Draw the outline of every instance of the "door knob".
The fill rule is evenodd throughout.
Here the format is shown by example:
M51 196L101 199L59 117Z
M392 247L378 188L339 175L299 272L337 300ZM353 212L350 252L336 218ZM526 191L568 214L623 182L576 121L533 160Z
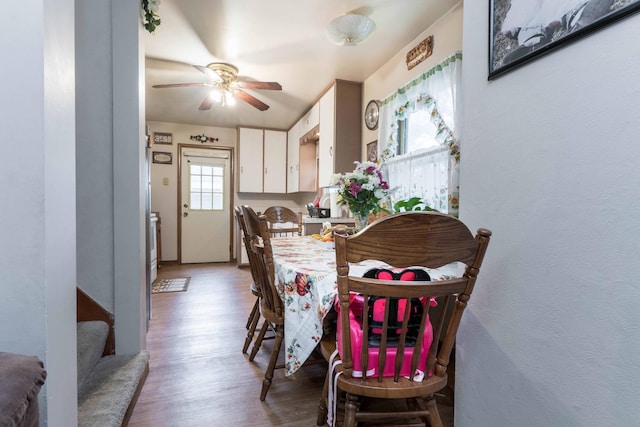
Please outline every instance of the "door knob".
M183 217L187 217L188 216L188 212L184 212L183 215Z
M184 208L188 208L188 204L185 203L183 206Z

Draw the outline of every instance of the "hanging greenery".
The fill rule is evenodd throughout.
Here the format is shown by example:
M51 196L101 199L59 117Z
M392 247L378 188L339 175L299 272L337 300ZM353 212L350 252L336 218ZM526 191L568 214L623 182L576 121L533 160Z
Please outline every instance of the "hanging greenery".
M157 12L158 12L159 6L162 0L141 0L142 8L142 16L144 28L150 33L153 33L157 27L161 24L160 18Z
M220 141L219 140L219 138L209 137L204 134L200 135L194 135L190 136L190 140L195 140L201 143L214 142Z

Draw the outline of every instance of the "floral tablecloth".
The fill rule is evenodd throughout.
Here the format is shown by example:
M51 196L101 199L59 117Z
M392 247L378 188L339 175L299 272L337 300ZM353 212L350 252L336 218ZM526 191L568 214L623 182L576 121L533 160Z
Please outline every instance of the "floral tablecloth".
M308 358L322 337L323 330L322 323L325 316L332 307L337 290L337 278L334 248L327 244L316 240L308 236L272 238L276 285L284 303L285 329L284 335L286 375L294 373ZM350 264L350 275L361 276L370 269L385 266L377 261L367 261L359 264ZM447 270L429 270L432 280L458 275L458 267L452 267Z

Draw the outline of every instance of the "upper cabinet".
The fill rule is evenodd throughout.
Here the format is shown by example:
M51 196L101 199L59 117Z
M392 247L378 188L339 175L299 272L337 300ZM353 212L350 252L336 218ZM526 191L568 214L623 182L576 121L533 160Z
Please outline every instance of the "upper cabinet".
M337 80L325 92L320 99L288 132L288 175L287 192L315 192L320 187L327 187L332 174L353 171L355 161L360 161L361 151L361 99L362 83Z
M361 160L361 107L362 87L361 83L337 80L321 98L319 102L320 112L320 135L318 149L318 187L330 186L329 182L332 174L352 171L355 167L354 162Z
M263 192L268 193L287 193L287 133L283 131L264 130L264 167Z
M287 193L294 193L299 191L299 172L300 168L299 155L300 140L299 127L300 122L298 122L287 132L287 163L288 167L287 172Z
M263 145L264 132L262 129L244 128L238 128L238 135L239 161L239 184L238 191L243 192L251 192L262 193L263 175L262 169L263 161Z
M299 120L299 135L302 136L306 134L319 124L319 104L317 103Z
M267 193L286 193L286 184L287 174L286 170L287 156L287 133L283 131L268 130L240 127L238 131L239 171L239 179L238 192Z

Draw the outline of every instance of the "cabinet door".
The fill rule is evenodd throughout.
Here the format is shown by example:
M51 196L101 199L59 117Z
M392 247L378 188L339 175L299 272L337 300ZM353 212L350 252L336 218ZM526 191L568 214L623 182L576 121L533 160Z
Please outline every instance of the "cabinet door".
M299 131L301 136L305 134L319 124L319 103L316 103L302 118L300 121L300 127Z
M283 131L264 130L264 172L263 191L266 193L286 193L287 188L286 184L287 172L287 133Z
M320 187L325 187L329 185L330 176L334 173L334 160L335 128L335 84L323 95L319 102L320 108L320 135L318 153L318 179Z
M299 170L300 166L299 161L299 149L300 145L299 138L299 121L287 132L287 193L294 193L299 191Z
M240 166L239 175L239 192L252 192L259 193L263 192L263 178L264 174L263 163L263 137L264 131L261 129L239 128L239 162Z

